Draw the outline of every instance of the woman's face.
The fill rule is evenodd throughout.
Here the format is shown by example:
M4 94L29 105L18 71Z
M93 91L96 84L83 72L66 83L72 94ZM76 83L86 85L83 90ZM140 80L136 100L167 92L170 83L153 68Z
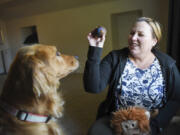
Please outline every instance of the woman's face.
M157 39L152 36L152 30L151 26L147 23L143 21L139 22L136 22L133 26L131 30L128 38L128 42L129 46L128 47L130 51L131 55L136 56L134 57L138 56L142 55L142 56L150 54L151 52L152 47L156 45L157 41Z

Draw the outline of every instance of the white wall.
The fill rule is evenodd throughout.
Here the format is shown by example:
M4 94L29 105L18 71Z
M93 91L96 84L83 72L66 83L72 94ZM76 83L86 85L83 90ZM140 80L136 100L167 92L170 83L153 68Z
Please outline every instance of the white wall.
M81 65L79 72L83 72L85 62L88 48L88 44L86 36L94 27L98 25L102 25L106 27L108 31L107 38L103 52L103 56L107 54L112 48L112 42L111 19L111 15L117 13L121 13L129 11L138 10L142 10L143 16L148 16L156 19L160 21L163 26L167 26L167 11L163 11L159 10L165 5L166 7L168 0L164 0L162 4L161 1L163 0L115 0L117 1L93 5L70 9L62 11L55 12L29 17L19 19L7 20L6 23L7 28L9 45L12 49L12 56L14 56L18 48L22 46L21 28L27 26L36 25L37 27L38 36L40 43L56 45L59 50L63 53L71 54L74 55L78 55L80 59ZM166 46L164 41L160 48L164 51L166 50Z

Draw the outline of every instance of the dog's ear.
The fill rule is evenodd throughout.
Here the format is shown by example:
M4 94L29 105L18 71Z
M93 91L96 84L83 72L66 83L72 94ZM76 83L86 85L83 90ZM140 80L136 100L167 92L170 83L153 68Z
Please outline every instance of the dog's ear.
M37 97L39 97L42 95L40 94L45 94L52 89L53 86L54 88L55 83L53 82L57 81L51 72L53 71L49 71L49 67L44 63L43 62L38 60L39 61L36 61L33 74L33 90Z
M33 96L38 97L40 97L40 95L45 94L49 91L51 90L52 91L56 89L59 85L59 81L54 75L53 71L48 64L48 60L47 62L45 57L38 57L32 52L33 53L28 53L23 50L20 50L17 54L12 64L11 65L7 78L4 85L2 95L7 98L12 99L16 96L16 98L19 98L19 100L23 100L25 98L29 98Z
M33 64L28 60L28 56L23 56L19 53L18 52L13 61L8 72L8 74L5 82L3 88L2 96L6 99L11 100L16 99L17 103L18 101L18 100L22 102L22 101L25 97L27 99L26 101L31 98L32 99L31 97L34 96L32 85L33 81L32 77L33 73Z
M56 76L56 74L52 67L50 66L48 62L48 58L46 59L45 60L43 56L43 59L42 59L38 57L34 56L33 59L34 66L33 69L33 90L36 96L39 97L42 95L46 95L49 91L50 92L56 91L57 87L59 87L59 80Z

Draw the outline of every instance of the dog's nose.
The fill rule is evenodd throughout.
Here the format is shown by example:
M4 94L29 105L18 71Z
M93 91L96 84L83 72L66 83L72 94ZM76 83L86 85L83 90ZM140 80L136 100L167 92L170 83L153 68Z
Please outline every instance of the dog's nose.
M79 57L77 56L74 56L78 61Z

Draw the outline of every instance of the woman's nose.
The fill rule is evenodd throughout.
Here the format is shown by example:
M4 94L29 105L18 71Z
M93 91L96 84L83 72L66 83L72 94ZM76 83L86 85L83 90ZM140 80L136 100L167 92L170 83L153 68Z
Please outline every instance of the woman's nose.
M132 36L132 40L136 40L137 38L137 34L133 34Z

